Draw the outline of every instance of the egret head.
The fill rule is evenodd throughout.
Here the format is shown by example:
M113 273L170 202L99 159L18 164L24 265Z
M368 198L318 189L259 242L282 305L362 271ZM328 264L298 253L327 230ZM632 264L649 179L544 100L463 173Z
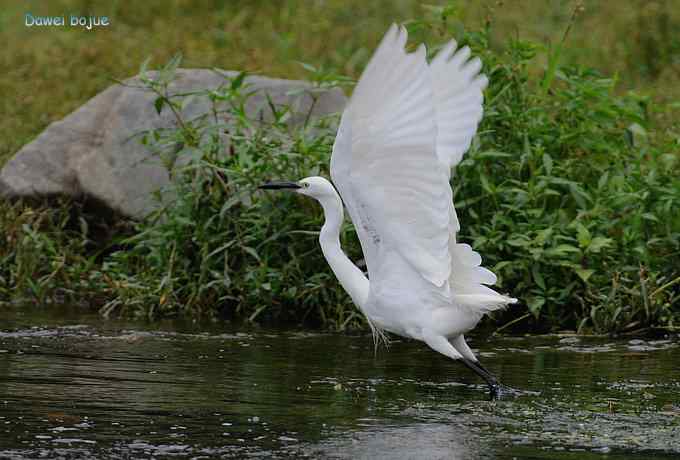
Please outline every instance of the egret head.
M335 196L336 193L334 188L328 180L322 177L316 176L305 178L296 182L286 181L277 181L266 183L259 187L260 189L271 190L284 190L293 191L300 194L309 196L320 201L325 197L330 197Z

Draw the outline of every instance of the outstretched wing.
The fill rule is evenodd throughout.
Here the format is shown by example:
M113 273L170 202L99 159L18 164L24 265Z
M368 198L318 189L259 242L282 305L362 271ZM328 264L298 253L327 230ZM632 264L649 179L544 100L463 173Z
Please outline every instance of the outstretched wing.
M386 34L360 79L342 118L331 161L331 176L345 202L360 239L371 279L379 275L379 254L387 248L397 251L427 280L437 286L442 286L448 281L450 273L449 232L451 193L448 171L441 167L436 150L437 127L432 82L423 45L414 53L406 53L404 48L407 38L406 30L393 25Z
M437 113L437 154L442 164L449 168L455 167L461 160L463 155L469 147L483 113L483 91L488 83L487 77L479 72L482 66L479 58L470 59L470 49L466 47L456 50L456 40L452 40L439 51L430 64L431 75Z
M464 154L469 148L483 113L483 91L488 83L487 76L479 73L481 69L481 61L477 58L470 59L470 49L466 47L456 50L457 43L453 40L442 48L430 64L432 82L437 112L437 153L439 160L449 173L460 162ZM451 260L450 287L456 303L485 311L499 308L516 300L498 294L486 286L496 284L496 276L492 272L481 266L481 256L468 245L456 243L456 233L461 229L453 204L450 208L450 234L449 249Z
M482 284L493 284L496 276L480 266L481 257L468 246L456 243L455 234L459 229L449 183L451 168L458 163L469 146L482 114L482 91L486 85L486 77L479 75L481 65L478 59L469 60L469 49L464 48L455 53L455 41L446 45L428 66L424 45L413 53L406 53L407 30L393 25L386 34L360 79L341 121L331 160L331 176L343 199L358 233L372 282L380 277L382 256L385 250L395 251L429 282L438 287L451 287L454 295L499 295ZM470 298L460 298L467 304Z

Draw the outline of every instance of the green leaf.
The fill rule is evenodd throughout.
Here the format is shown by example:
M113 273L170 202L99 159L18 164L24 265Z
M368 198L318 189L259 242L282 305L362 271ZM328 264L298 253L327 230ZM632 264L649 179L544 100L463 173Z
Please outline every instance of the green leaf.
M546 254L550 256L562 256L566 255L570 253L581 253L580 249L577 248L571 245L565 244L561 244L553 248L546 250Z
M234 206L241 203L243 201L243 197L240 195L235 195L228 198L223 205L220 210L219 215L221 219L224 219L228 211Z
M572 195L579 208L583 209L587 209L587 201L591 201L589 194L580 186L575 183L571 183L569 187Z
M181 62L182 58L181 53L176 53L170 60L160 71L157 80L157 82L163 85L167 85L169 83L173 80L175 76L176 70Z
M164 105L166 101L167 100L163 97L158 97L154 102L154 106L158 114L160 115L162 111Z
M633 123L627 127L625 131L625 139L628 145L632 148L636 148L641 146L645 144L647 139L647 131L639 123Z
M233 245L234 241L230 241L225 244L217 248L211 252L206 256L206 258L210 258L214 256L223 252L231 246Z
M576 267L575 270L576 274L585 282L589 281L588 280L592 275L595 271L591 269L587 269L580 267Z
M310 64L303 62L296 62L306 70L312 73L316 73L317 72L317 68Z
M527 307L528 306L529 311L534 315L535 319L539 317L541 310L546 301L545 297L533 297L529 299Z
M586 248L590 245L592 238L591 234L587 228L580 223L576 223L577 231L577 236L579 244L581 248Z
M488 150L484 151L478 151L473 154L475 159L494 158L509 158L513 156L512 154L505 152L494 150Z
M259 262L261 263L261 261L260 257L255 249L251 247L247 246L242 246L241 249L245 252L250 255L254 258Z
M546 288L544 279L540 271L539 264L538 265L537 263L532 265L532 276L536 284L543 290Z
M172 57L164 67L163 72L174 73L180 64L182 60L182 54L178 52Z
M192 103L197 99L194 95L188 95L182 99L180 105L181 111L183 111Z
M480 175L479 177L483 190L492 195L494 194L494 190L492 188L490 183L486 177L485 175Z
M551 173L553 166L553 161L551 157L548 153L544 153L542 158L543 160L543 164L547 174L551 174Z
M607 247L613 243L613 241L611 238L599 237L594 237L588 246L587 251L595 253L599 252L601 249Z
M498 272L502 271L504 267L511 265L512 265L512 262L510 261L502 261L498 263L493 267L494 272L498 273Z
M609 176L609 172L607 171L599 178L598 183L598 189L603 189L605 186L608 180Z
M508 240L507 243L508 245L518 247L525 247L530 245L530 241L524 236L520 236L522 237L515 237Z
M151 57L149 56L144 60L140 66L139 74L144 75L145 75L148 69L148 66L151 60Z
M562 47L562 42L550 50L548 54L548 67L544 76L543 80L541 84L544 93L547 93L551 86L552 82L554 79L558 68L561 55Z
M234 91L238 90L242 86L245 79L247 75L247 72L246 72L241 71L233 80L232 78L230 87L232 91Z
M252 322L269 306L266 304L265 304L256 309L250 316L248 319L251 323ZM265 290L269 290L271 289L267 289Z

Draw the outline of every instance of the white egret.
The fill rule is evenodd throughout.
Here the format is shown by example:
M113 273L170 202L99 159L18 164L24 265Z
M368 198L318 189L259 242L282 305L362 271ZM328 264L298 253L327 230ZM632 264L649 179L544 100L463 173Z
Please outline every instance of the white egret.
M496 282L496 275L481 266L481 256L468 245L455 241L460 227L452 199L451 171L469 147L482 115L483 90L488 82L478 58L471 59L468 46L457 50L453 39L428 64L424 44L411 54L406 52L406 28L393 25L388 31L364 71L342 116L331 158L331 177L341 196L327 179L309 176L297 182L273 182L262 185L262 189L286 189L317 199L323 208L325 219L319 238L322 251L337 279L367 319L376 336L385 331L424 342L435 351L462 362L485 380L494 398L505 391L495 377L481 365L465 341L464 334L473 329L484 315L517 301L488 288ZM368 271L368 277L342 252L339 236L343 215L343 200L359 237Z

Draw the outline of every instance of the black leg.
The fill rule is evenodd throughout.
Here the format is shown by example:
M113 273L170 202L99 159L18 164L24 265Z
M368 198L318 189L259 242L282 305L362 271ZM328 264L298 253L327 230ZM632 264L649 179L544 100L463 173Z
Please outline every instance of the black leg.
M474 362L480 369L493 377L493 374L489 371L482 365L480 361L476 360L478 361Z
M479 361L474 361L466 358L462 358L462 363L474 372L486 382L489 387L490 395L491 399L497 399L500 395L500 385L496 377L480 365Z
M461 361L470 369L483 379L489 387L490 397L493 400L497 400L504 396L518 396L522 394L522 392L506 386L500 383L496 377L490 372L478 361L474 361L469 359L463 358Z

